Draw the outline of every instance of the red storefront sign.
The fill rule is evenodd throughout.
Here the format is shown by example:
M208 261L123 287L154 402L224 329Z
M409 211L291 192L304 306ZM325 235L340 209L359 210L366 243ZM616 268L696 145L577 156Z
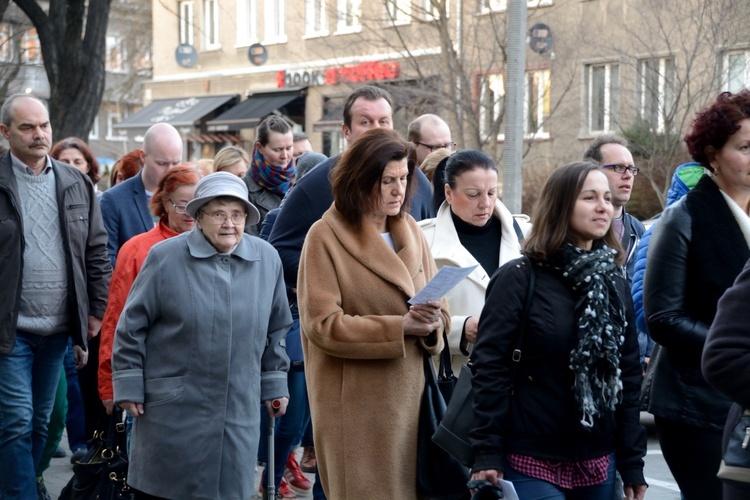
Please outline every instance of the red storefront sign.
M399 63L395 61L385 63L375 62L364 62L356 65L327 68L324 73L324 80L326 85L333 85L341 83L353 83L386 80L398 78L400 71ZM279 71L276 78L278 87L306 85L320 85L319 71L309 71L295 72Z

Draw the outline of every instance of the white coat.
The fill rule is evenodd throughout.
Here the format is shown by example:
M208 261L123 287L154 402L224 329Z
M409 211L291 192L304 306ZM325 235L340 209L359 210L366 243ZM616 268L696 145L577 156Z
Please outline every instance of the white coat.
M485 302L485 293L491 277L481 265L461 243L453 222L450 207L447 202L443 202L435 218L421 221L419 224L429 245L438 270L445 265L461 267L477 266L468 277L461 282L446 295L451 321L451 329L448 335L448 343L450 347L452 369L457 376L461 367L468 359L461 351L460 346L465 321L472 316L479 317ZM502 227L498 266L501 266L507 262L521 256L521 246L513 225L514 216L498 199L492 215L499 220ZM527 216L516 216L523 233L528 233L530 226Z

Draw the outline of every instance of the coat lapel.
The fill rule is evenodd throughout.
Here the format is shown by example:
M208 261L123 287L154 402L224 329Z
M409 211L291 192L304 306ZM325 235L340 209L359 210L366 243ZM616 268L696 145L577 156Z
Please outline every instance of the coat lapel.
M137 208L145 229L150 231L154 226L154 220L148 209L149 204L142 178L142 175L137 175L133 185L133 191L134 203Z

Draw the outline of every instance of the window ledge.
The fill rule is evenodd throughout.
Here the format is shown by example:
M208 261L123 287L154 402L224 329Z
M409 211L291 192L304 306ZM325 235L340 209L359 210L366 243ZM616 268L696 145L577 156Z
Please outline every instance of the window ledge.
M288 39L286 35L276 37L263 40L262 44L265 45L273 45L284 44L288 42Z
M303 40L319 38L326 37L330 35L329 30L324 30L326 31L314 32L310 32L305 34L302 38Z

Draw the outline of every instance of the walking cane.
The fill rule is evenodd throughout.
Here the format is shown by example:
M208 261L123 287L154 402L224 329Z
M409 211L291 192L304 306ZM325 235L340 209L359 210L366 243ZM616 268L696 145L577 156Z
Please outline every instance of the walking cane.
M266 471L266 475L267 485L266 489L267 493L266 500L274 500L276 496L275 487L275 473L274 469L275 457L275 443L274 439L275 425L275 418L273 415L269 415L268 432L268 453ZM280 401L275 399L271 402L273 410L278 410L281 405Z

